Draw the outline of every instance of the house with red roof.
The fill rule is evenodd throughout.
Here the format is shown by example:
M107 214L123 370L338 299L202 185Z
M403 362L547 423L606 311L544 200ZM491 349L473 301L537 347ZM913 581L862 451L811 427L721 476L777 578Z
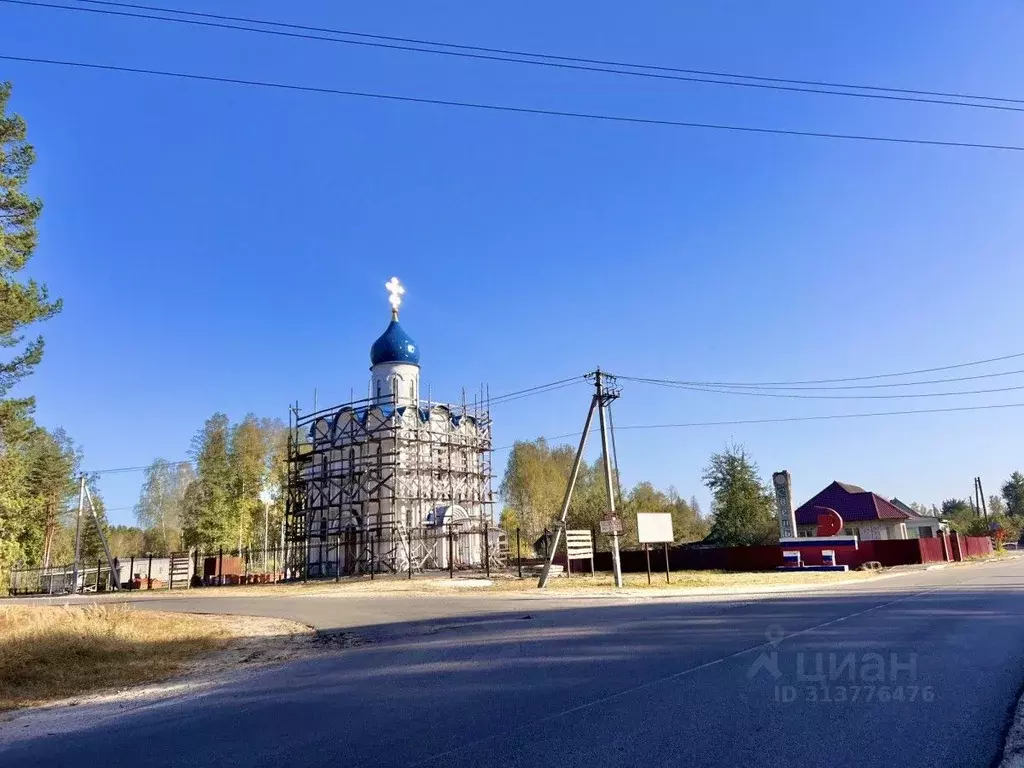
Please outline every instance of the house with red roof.
M823 509L833 509L842 517L844 524L843 534L856 535L863 541L934 537L941 531L941 524L938 519L920 515L900 502L895 503L855 485L835 481L798 508L795 513L799 536L812 536L816 534L818 513Z

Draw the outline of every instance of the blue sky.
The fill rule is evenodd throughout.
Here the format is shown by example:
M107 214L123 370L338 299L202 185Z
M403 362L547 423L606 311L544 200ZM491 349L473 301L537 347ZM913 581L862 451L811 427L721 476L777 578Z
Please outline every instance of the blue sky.
M287 416L287 404L340 401L366 387L369 346L389 320L383 281L397 274L409 288L401 319L422 350L423 380L440 399L488 381L493 395L601 368L622 374L667 378L754 381L841 377L923 368L1020 352L1024 154L756 135L462 110L0 62L0 78L14 81L13 109L26 117L39 157L30 185L45 201L40 247L30 271L66 300L63 315L45 325L47 358L19 392L37 394L40 421L65 428L83 445L90 470L186 457L190 438L212 412ZM744 2L455 3L208 2L201 9L368 32L709 70L1019 97L1021 4ZM803 130L1019 144L1023 116L1012 113L686 84L448 58L2 5L3 53L467 101ZM625 482L647 479L708 502L699 477L710 453L732 440L746 444L765 472L788 467L801 501L835 478L925 503L968 494L978 473L990 491L1024 462L1019 443L1024 409L827 422L620 431L617 448ZM617 426L1023 402L1024 393L882 401L795 401L667 390L628 383L614 413ZM584 385L495 408L497 444L578 430L589 398ZM115 521L130 522L141 474L106 475L100 483ZM1011 376L987 387L1024 383Z

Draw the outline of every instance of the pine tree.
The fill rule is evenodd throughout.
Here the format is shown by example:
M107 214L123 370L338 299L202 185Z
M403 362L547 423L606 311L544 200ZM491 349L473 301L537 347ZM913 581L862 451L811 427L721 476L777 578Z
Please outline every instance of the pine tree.
M28 196L24 190L30 169L35 160L34 148L26 141L27 130L25 122L18 114L7 115L7 107L11 92L10 82L0 85L0 346L9 349L19 347L25 338L18 331L32 323L52 317L61 309L61 300L51 301L46 287L31 279L21 282L15 276L25 268L37 245L37 221L43 205L39 199ZM0 398L40 362L43 352L43 340L41 336L29 342L9 360L0 361Z
M1002 496L1005 501L1008 514L1013 517L1024 516L1024 476L1019 471L1015 471L1001 488Z
M205 422L204 426L193 439L192 454L197 466L197 479L190 484L185 494L182 525L184 545L212 549L219 547L232 548L236 542L237 524L232 504L233 482L229 452L230 437L229 422L226 414L216 413Z
M33 398L4 399L12 386L27 375L43 356L43 339L38 337L24 345L22 330L34 323L51 317L61 310L61 301L50 301L46 287L30 279L23 281L18 277L34 253L37 242L37 221L42 207L41 200L26 195L25 188L35 156L34 149L28 144L26 123L20 116L7 113L11 83L0 83L0 347L11 352L7 355L0 354L0 574L6 575L12 562L40 562L45 546L46 534L38 519L38 499L34 499L28 481L31 470L28 442L38 430L32 418Z
M62 428L51 432L37 427L26 445L26 458L28 462L28 471L26 492L31 495L30 499L33 509L31 526L36 535L41 537L42 554L41 559L44 566L51 565L54 541L60 525L60 518L75 495L78 485L75 480L81 456L73 441Z
M109 544L109 525L106 514L105 504L93 478L87 480L95 516L89 511L89 501L87 497L83 506L81 522L81 561L87 565L99 559L106 560L103 545L97 529L98 524Z

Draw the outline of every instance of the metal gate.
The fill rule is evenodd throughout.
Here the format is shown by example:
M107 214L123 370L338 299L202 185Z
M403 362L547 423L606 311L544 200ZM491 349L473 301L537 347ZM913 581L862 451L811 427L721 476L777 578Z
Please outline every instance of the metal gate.
M178 552L170 554L169 571L169 586L171 589L180 588L189 588L190 584L192 556L190 552Z

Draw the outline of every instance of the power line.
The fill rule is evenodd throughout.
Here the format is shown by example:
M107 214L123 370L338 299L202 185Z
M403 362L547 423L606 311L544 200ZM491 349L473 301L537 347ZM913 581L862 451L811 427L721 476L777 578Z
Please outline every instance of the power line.
M569 387L583 382L582 376L580 378L571 380L558 386L554 386L541 390L533 392L529 392L513 397L507 397L496 402L493 400L487 402L487 407L493 407L496 405L503 405L507 403L540 394L545 394Z
M1024 152L1024 146L955 141L950 141L857 134L848 134L696 122L534 108L357 91L284 83L111 65L21 56L0 55L0 60L50 65L113 72L159 76L172 78L284 90L438 106L456 107L497 112L572 118L629 124L687 128L794 137L834 139L880 143Z
M1024 402L1013 403L921 409L849 414L837 414L806 416L737 420L680 423L672 424L633 425L619 426L618 430L633 429L651 429L746 425L753 424L785 423L807 421L832 420L883 417L906 415L960 412L1024 407Z
M968 95L937 98L931 93L897 89L871 88L869 93L835 90L835 88L869 88L861 86L832 85L721 73L703 73L698 71L636 64L617 64L582 58L509 51L428 41L419 41L333 29L311 27L253 18L228 16L134 4L83 0L92 4L133 9L129 12L99 8L77 7L34 0L0 0L10 4L118 17L160 21L195 26L246 32L297 39L481 60L672 81L790 92L1017 112L1024 112L1024 107L1007 106L1024 100ZM312 31L393 41L375 42L328 37ZM955 98L999 103L975 103L951 100ZM154 11L178 16L159 16L138 11ZM255 24L278 27L274 29L238 25ZM284 29L306 29L308 32L288 31ZM222 21L205 21L200 19L218 19ZM735 78L729 80L711 78Z
M834 414L770 418L674 423L629 425L617 426L616 430L642 430L751 425L870 418L923 414L932 414L1016 408L1024 408L1024 402L1013 403L902 410L879 412L844 414ZM549 436L543 436L544 440L551 441L567 438L580 438L580 432ZM494 448L495 452L509 450L515 447L516 443Z
M486 401L490 405L500 404L506 402L552 391L576 384L584 382L585 380L584 376L580 375L545 384L539 385L521 390L500 395L490 398Z
M905 371L851 377L807 380L763 382L736 382L675 380L648 378L644 381L703 386L745 387L760 388L779 386L819 384L826 384L892 378L959 369L1024 357L1024 352L1020 352L991 358L935 367Z
M253 18L222 15L202 12L104 0L78 0L79 3L94 5L171 13L186 16L271 26L282 28L349 36L354 37L448 48L456 50L471 51L606 66L640 69L658 72L670 72L764 82L814 86L828 88L838 88L983 101L1024 104L1024 99L1011 98L948 92L842 83L814 80L792 79L727 72L673 67L632 62L625 62L461 44L385 35Z
M865 394L853 395L799 394L786 392L743 389L728 389L669 383L652 380L636 379L621 375L621 379L681 390L722 394L762 397L794 399L840 400L891 399L899 399L954 396L988 394L1024 390L1024 385L998 388L944 392L909 393L872 395Z
M719 385L739 389L798 390L846 390L875 389L916 386L943 383L959 382L1024 374L1024 369L966 376L904 382L894 382L888 383L806 386L768 385L761 386L745 384ZM643 378L635 380L647 383L653 383L677 385L690 385L683 382ZM693 386L701 385L695 381Z
M106 474L115 474L149 470L152 464L147 465L129 466L84 471L81 473L88 476ZM180 460L182 461L165 462L161 462L164 466L176 467L186 465L192 465L196 462L189 460Z
M503 394L494 398L490 401L493 406L496 400L498 404L542 394L564 388L585 381L584 376L580 375ZM153 464L132 466L116 467L86 471L82 474L91 475L128 473L148 470ZM164 465L172 467L196 464L191 459L171 462L160 462Z

